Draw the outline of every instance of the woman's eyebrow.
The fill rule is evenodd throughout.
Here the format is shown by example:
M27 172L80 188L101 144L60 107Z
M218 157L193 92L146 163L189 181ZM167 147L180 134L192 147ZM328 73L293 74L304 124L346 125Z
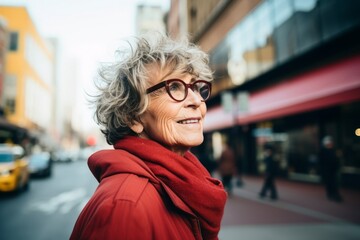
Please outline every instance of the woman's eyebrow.
M198 80L197 78L191 78L190 83L192 83Z

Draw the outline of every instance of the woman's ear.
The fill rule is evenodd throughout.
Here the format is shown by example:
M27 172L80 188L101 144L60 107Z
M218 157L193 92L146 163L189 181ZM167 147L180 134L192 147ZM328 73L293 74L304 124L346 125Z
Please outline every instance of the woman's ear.
M134 121L133 125L129 127L131 128L131 130L138 134L141 134L143 132L144 128L144 126L142 125L143 124L137 121Z

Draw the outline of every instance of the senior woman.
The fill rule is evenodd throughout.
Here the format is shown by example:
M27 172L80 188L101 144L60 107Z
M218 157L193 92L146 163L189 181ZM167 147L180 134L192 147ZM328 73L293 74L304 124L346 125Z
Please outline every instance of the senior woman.
M212 73L208 65L208 55L187 40L175 41L160 33L153 33L136 38L134 42L129 43L129 48L120 51L121 60L103 69L100 73L102 82L98 85L99 93L94 100L96 108L95 116L109 144L113 145L115 149L103 150L94 153L88 160L89 167L95 177L99 182L99 186L81 213L75 225L70 239L143 239L166 240L217 239L226 199L226 194L221 182L212 178L196 157L189 151L191 147L201 144L203 140L203 123L206 110L205 101L210 97Z

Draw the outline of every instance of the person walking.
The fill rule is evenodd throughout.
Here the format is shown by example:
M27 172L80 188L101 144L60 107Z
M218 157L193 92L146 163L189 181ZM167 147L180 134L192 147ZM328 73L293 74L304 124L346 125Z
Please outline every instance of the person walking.
M236 173L236 163L235 154L233 150L230 146L228 142L225 141L223 145L223 150L220 156L218 166L218 170L222 181L225 188L229 195L230 196L232 195L233 187L232 181L234 176Z
M264 146L264 151L265 175L264 182L261 190L259 194L260 197L262 198L266 197L267 194L270 190L270 199L274 200L278 200L278 196L277 189L275 183L275 179L277 171L277 165L274 159L274 148L271 144L267 143Z
M319 158L319 162L320 172L323 184L324 184L325 188L326 195L328 199L333 201L340 202L343 200L339 192L339 184L338 177L340 166L340 162L337 156L335 151L333 138L330 136L325 136L322 141L322 147L320 151Z

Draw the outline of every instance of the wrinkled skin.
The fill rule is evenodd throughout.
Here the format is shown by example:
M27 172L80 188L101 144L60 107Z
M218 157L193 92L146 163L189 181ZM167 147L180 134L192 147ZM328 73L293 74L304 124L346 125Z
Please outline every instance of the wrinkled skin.
M188 90L188 94L185 100L181 102L174 101L166 92L165 88L162 88L150 94L150 102L147 110L141 117L141 123L137 123L133 128L137 128L137 132L141 132L138 136L145 138L155 140L169 149L181 155L182 155L190 148L198 145L203 142L203 123L206 112L206 106L199 95L195 93L190 89ZM175 78L182 79L185 83L190 83L196 80L192 75L184 74L169 73L161 77L154 77L149 80L149 86L152 86L162 81ZM138 130L142 128L142 132Z

